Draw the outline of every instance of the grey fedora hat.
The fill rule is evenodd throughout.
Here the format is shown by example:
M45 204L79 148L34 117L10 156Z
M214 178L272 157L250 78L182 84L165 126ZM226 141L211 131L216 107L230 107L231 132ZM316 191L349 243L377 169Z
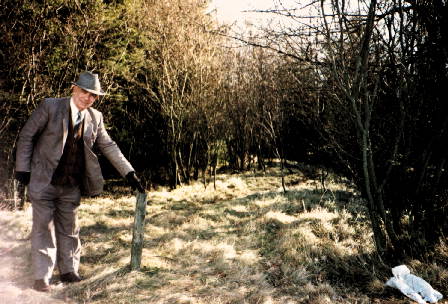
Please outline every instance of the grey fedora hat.
M93 94L98 95L103 95L107 94L101 89L101 87L97 73L96 75L88 71L83 71L85 72L80 73L79 77L77 81L72 83L72 84L77 86Z

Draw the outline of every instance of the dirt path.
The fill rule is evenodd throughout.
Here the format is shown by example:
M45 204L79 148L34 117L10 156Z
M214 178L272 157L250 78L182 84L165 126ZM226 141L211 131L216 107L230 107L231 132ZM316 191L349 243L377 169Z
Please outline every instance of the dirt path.
M56 286L54 290L49 294L35 291L31 288L33 281L31 272L30 243L29 237L31 226L31 208L26 210L13 212L0 210L0 304L53 304L66 303L68 302L56 298L56 294L60 294L61 286Z

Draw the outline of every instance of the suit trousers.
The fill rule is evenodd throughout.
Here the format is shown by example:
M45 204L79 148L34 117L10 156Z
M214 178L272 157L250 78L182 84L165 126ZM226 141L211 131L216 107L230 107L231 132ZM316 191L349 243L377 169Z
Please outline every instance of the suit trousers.
M32 206L32 212L33 220L31 238L32 261L35 280L43 279L47 284L50 280L55 266L57 264L60 274L71 272L78 273L80 257L81 245L79 238L79 227L77 219L77 211L80 204L81 196L79 187L67 186L58 186L50 184L39 193L29 191L29 195Z

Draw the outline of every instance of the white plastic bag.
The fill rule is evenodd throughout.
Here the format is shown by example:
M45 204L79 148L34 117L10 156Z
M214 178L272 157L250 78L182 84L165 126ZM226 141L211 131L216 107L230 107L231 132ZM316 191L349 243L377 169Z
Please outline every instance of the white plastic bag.
M386 284L388 286L399 289L403 294L420 304L431 303L435 303L442 299L443 297L441 293L433 289L430 284L421 278L410 273L410 271L405 265L401 265L396 267L392 268L392 272L394 276L387 281Z

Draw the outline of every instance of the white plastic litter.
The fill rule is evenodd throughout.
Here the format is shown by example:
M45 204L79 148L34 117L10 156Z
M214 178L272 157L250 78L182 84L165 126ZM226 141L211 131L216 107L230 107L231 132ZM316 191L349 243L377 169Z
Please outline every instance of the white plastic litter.
M396 267L392 268L392 272L394 276L387 281L386 284L388 286L399 289L403 294L420 304L431 303L435 303L442 299L443 297L441 293L433 289L431 285L421 278L410 273L410 271L405 265L401 265Z

